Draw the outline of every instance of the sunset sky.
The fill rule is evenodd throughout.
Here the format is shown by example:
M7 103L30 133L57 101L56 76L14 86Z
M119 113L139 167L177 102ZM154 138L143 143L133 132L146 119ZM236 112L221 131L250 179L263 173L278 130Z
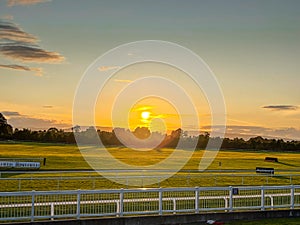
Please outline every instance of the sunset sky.
M206 62L214 73L223 91L227 110L227 123L228 131L231 135L244 137L261 135L267 137L277 137L300 140L300 1L255 0L249 1L230 0L226 1L208 0L204 1L196 0L181 1L177 0L152 1L138 0L119 1L109 0L105 1L99 0L0 0L0 110L15 128L46 129L53 126L66 129L72 128L72 105L77 86L85 70L95 59L109 50L125 43L142 40L162 40L176 43L192 50ZM172 106L157 100L145 100L132 109L131 116L137 120L133 126L141 125L151 117L164 119L170 130L179 126ZM209 125L209 111L204 99L196 90L192 97L197 103L202 130L206 130ZM98 126L112 126L109 113L98 101L96 122ZM128 84L135 78L129 67L122 76L111 81L108 90ZM140 116L142 112L149 112L148 118ZM173 73L171 68L159 68ZM110 95L114 92L109 91L103 94ZM108 65L104 70L117 65ZM79 124L85 126L90 124Z

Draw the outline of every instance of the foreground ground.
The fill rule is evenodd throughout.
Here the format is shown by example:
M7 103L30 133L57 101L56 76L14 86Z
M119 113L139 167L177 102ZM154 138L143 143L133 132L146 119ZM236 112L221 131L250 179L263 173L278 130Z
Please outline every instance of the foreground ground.
M225 223L227 225L299 225L300 223L300 218L283 218L281 219L266 219L254 221L237 221Z
M299 225L300 223L300 218L277 218L275 219L263 219L251 221L242 221L238 220L238 221L225 222L224 225ZM207 223L192 223L188 225L202 225L207 224ZM219 222L224 222L222 221L216 221Z
M148 186L144 186L141 172L136 174L141 181L140 187L178 187L183 186L187 187L204 186L269 185L279 185L300 184L300 178L298 178L300 163L300 153L256 151L243 151L239 150L231 151L220 151L209 167L207 171L194 173L189 171L196 170L204 152L203 150L196 150L193 155L184 168L174 176L160 183ZM85 161L77 147L73 145L63 145L55 144L2 142L0 145L0 158L19 158L41 160L46 157L46 164L37 172L23 173L11 173L0 171L1 176L0 183L0 191L46 190L81 189L101 189L124 188L132 188L129 186L115 183L94 172L71 172L73 173L52 172L40 173L47 170L66 170L75 169L80 170L87 169L91 169L87 162ZM164 149L138 152L127 148L112 147L108 149L111 155L117 159L132 165L149 165L157 163L165 159L173 153L174 149ZM293 225L300 224L300 219L289 218L287 219L269 219L254 221L236 221L224 223L227 225L259 225L263 224L282 225ZM271 167L275 169L275 176L256 174L255 167ZM276 157L280 161L277 163L264 161L265 157ZM232 171L223 172L227 170L236 170ZM98 151L105 151L103 148Z

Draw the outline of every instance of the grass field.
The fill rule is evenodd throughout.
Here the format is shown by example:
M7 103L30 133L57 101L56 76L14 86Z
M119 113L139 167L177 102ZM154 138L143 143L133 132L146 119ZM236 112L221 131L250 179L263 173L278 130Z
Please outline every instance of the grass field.
M47 165L41 169L86 169L90 168L89 166L82 157L81 154L76 145L66 145L43 143L34 143L30 142L26 143L0 143L0 158L34 158L36 157L47 158ZM269 152L265 151L243 151L233 150L229 151L221 150L214 161L208 169L255 169L256 166L269 167L273 167L276 169L300 169L300 153ZM109 148L109 152L118 159L129 164L136 165L147 165L152 164L164 159L169 156L173 149L166 149L146 151L136 151L129 149L116 147L114 148ZM196 150L191 159L183 169L197 169L199 161L203 154L203 150ZM277 157L280 162L278 163L264 162L264 158L268 156ZM218 165L221 161L221 166Z
M233 151L220 151L208 169L217 171L213 172L189 173L188 170L197 170L199 162L203 154L204 150L197 150L185 166L183 171L178 172L176 175L160 183L145 187L175 187L186 186L193 187L197 186L262 185L281 185L296 184L300 184L300 177L295 177L291 180L287 173L296 175L300 166L300 153L271 152L263 151L258 152L237 150ZM5 173L0 171L1 175L0 184L0 191L49 190L103 189L130 188L130 186L119 184L111 181L94 172L89 172L57 173L53 172L41 173ZM91 169L75 145L46 144L42 143L24 143L2 142L0 145L0 158L47 158L46 165L41 167L40 171L47 170ZM169 156L175 150L171 149L165 149L137 152L130 149L114 147L107 150L116 158L128 164L135 165L150 165L158 162ZM284 224L289 225L293 225L300 224L300 219L289 218L287 219L269 219L253 221L239 221L227 222L226 225L256 225L265 224L280 225ZM255 172L255 167L274 167L275 171L282 170L289 170L289 172L276 172L276 176L257 175ZM265 162L264 159L268 156L279 158L279 163ZM244 171L238 174L225 173L221 170L250 170L247 172ZM144 187L141 182L141 187Z
M191 174L187 172L181 172L174 176L158 184L153 185L150 187L207 186L251 185L287 185L291 183L296 184L300 184L300 176L292 178L283 172L274 177L263 175L258 177L254 172L256 167L271 167L277 170L295 170L300 169L300 153L269 152L263 151L227 151L221 150L208 169L211 170L241 170L245 169L252 170L252 175L246 175L241 173L237 175L228 173L226 174L216 172L212 174L207 172L195 174ZM125 186L110 181L102 177L96 173L68 173L64 174L58 173L36 174L8 174L2 173L0 177L8 179L4 181L2 178L1 181L0 191L35 190L87 189L112 188L120 188ZM55 169L59 170L78 169L91 169L87 162L83 158L76 145L47 144L41 143L12 143L2 142L0 145L0 158L47 158L46 166L42 166L40 170L46 170ZM116 158L130 165L140 165L144 166L156 163L168 157L174 150L172 149L165 149L146 151L136 151L125 148L113 147L115 148L109 148L109 152ZM199 162L203 154L204 150L196 150L188 162L183 169L188 170L197 170ZM265 162L264 158L268 156L279 158L279 163ZM297 174L297 172L290 172L288 174ZM34 180L39 177L44 180ZM72 179L65 179L65 177L72 177ZM140 186L143 187L142 180Z
M227 225L299 225L300 223L300 218L279 218L281 219L275 218L277 219L267 219L252 221L239 221L229 222L225 224Z

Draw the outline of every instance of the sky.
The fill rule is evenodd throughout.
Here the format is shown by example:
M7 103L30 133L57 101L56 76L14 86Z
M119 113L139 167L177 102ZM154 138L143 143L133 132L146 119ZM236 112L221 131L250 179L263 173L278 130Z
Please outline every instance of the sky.
M109 50L126 43L143 40L161 40L175 43L190 49L202 58L214 73L223 92L226 106L227 135L244 137L255 136L274 137L300 140L300 63L300 2L296 0L279 1L275 0L254 0L250 1L234 0L223 1L219 0L189 0L185 1L173 0L155 1L135 0L122 1L108 0L0 0L0 111L8 118L8 122L16 128L46 129L53 126L64 129L72 128L72 110L75 93L81 78L86 70L93 61ZM159 99L145 99L135 104L129 113L132 117L130 127L146 124L151 119L162 119L169 130L178 127L176 111L172 105ZM108 127L113 125L107 105L112 104L108 96L113 94L112 88L120 90L135 78L127 67L127 73L120 74L107 86L111 88L104 94L107 104L98 100L95 119L97 126ZM196 92L191 94L199 113L200 125L203 130L209 129L210 123L209 109L203 95ZM170 75L175 68L165 68L157 64L155 69L167 71ZM143 73L151 70L146 66L141 69L136 66L133 70ZM141 113L146 110L151 115L147 118L142 118ZM105 70L118 64L113 64L101 69ZM185 75L178 73L177 77L181 78ZM186 81L181 81L184 87Z

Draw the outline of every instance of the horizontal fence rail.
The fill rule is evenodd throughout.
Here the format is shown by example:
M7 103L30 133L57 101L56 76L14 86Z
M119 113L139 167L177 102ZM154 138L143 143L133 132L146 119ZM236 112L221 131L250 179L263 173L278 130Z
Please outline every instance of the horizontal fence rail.
M231 187L210 187L180 188L162 188L140 189L100 190L53 191L7 192L0 192L0 222L32 220L30 221L43 220L52 220L62 218L76 218L114 216L118 217L127 216L152 214L157 215L183 213L201 213L211 211L230 212L240 210L271 210L280 208L285 209L292 209L300 207L300 186L289 185L291 186L253 186Z

